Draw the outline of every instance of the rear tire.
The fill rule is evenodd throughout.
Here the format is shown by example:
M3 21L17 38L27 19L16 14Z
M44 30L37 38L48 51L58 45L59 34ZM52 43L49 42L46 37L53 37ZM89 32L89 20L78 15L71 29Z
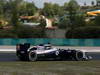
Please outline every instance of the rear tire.
M32 51L29 51L28 57L29 61L36 61L37 60L37 56L36 52L31 50Z

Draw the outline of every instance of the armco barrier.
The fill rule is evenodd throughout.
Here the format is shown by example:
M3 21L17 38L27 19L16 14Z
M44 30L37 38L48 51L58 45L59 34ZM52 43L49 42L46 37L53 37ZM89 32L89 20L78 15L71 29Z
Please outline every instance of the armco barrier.
M55 39L41 38L36 38L22 39L14 39L10 38L6 39L2 38L1 40L0 38L0 45L15 45L19 43L31 43L31 45L37 45L41 43L48 43L49 42L53 44L51 45L64 46L100 46L100 39Z

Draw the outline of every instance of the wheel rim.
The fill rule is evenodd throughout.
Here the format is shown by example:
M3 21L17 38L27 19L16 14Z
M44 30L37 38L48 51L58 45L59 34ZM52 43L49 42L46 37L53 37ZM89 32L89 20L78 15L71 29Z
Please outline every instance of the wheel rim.
M29 61L36 61L37 57L37 54L35 52L31 51L30 50L29 57Z
M83 58L83 53L81 52L77 52L76 55L76 59L78 60L82 60Z

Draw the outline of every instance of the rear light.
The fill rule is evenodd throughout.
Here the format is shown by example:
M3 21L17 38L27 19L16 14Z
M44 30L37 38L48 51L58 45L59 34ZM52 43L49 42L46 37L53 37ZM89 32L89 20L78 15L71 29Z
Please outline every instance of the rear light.
M16 46L16 50L20 50L20 45L18 43Z

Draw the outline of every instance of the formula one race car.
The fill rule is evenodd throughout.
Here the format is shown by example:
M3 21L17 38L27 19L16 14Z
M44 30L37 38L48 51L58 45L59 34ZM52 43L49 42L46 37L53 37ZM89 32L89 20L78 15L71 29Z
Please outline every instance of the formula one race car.
M30 47L30 44L26 43L24 44L17 44L16 49L16 54L19 59L23 61L35 61L39 59L46 59L50 60L48 59L53 60L74 60L79 61L86 60L90 59L90 57L86 55L86 53L79 50L71 49L64 49L54 48L50 45L41 45L43 44L34 47Z

